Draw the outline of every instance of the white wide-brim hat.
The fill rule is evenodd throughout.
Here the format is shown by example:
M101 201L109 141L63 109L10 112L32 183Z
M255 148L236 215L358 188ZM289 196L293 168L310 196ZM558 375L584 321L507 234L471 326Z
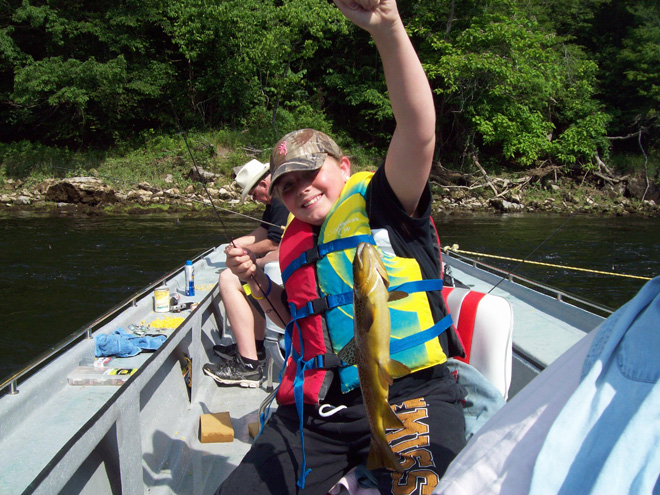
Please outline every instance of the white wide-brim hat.
M265 164L255 159L253 159L240 168L237 173L236 178L236 182L242 189L241 198L241 202L245 200L250 191L269 171L269 164Z

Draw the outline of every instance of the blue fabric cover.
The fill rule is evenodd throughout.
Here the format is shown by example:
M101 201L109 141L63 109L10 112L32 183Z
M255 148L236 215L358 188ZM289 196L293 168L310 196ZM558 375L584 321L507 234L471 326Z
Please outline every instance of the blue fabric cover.
M451 372L457 371L457 382L466 389L467 395L464 401L463 408L466 425L466 441L470 440L485 423L500 409L506 404L504 398L497 388L474 367L456 359L449 358L447 364Z
M535 495L558 494L609 494L660 495L660 326L660 276L645 284L637 296L608 318L599 331L584 362L581 382L552 425L539 454L532 476L530 493Z
M152 351L158 349L167 338L165 335L149 336L139 336L126 332L121 326L111 333L99 335L95 337L95 357L102 357L112 356L119 357L129 357L137 355L143 350L147 350Z

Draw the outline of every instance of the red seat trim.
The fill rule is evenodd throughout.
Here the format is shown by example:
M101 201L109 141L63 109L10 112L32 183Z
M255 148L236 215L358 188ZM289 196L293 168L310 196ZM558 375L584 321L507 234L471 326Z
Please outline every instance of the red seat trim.
M458 322L454 321L455 328L463 346L466 354L465 358L455 357L457 359L466 363L470 363L470 356L474 327L478 306L481 300L486 294L474 291L469 291L461 302ZM446 287L442 289L445 301L454 288Z

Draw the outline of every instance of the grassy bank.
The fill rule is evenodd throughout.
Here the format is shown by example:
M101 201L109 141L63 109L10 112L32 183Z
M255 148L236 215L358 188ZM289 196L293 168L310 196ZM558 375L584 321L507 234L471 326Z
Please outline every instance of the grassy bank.
M184 203L190 208L204 210L208 205L199 205L203 191L193 171L197 168L215 175L212 187L232 190L233 170L254 158L268 162L272 140L269 132L220 130L169 135L147 132L123 146L106 151L79 151L25 142L0 145L0 194L4 193L4 204L16 203L7 193L26 193L42 189L54 179L77 177L97 177L124 196L130 191L142 187L184 195L198 194L197 199ZM567 169L549 166L519 171L503 171L496 175L481 169L476 165L452 168L447 164L434 166L431 179L436 209L448 212L471 210L520 211L567 211L582 210L593 213L658 213L659 195L657 184L658 169L657 160L641 160L635 157L619 157L605 173L601 170ZM351 158L354 172L365 169L375 169L382 160L382 151L360 147L345 137L339 141ZM109 212L131 208L139 211L178 209L182 208L182 202L150 204L144 201L131 202L130 198L118 205L104 207ZM631 192L635 186L645 194ZM38 202L23 202L34 207ZM253 209L254 205L248 204L242 208Z
M48 178L61 178L79 176L94 176L129 185L147 182L156 187L177 186L182 189L191 184L189 173L194 161L196 165L205 170L225 177L228 184L233 178L233 169L255 158L264 162L268 160L273 140L267 132L221 130L169 135L158 134L154 131L145 132L131 143L106 151L85 150L79 151L58 147L50 147L26 141L0 145L0 187L10 179L22 181L28 188ZM376 166L379 160L377 151L351 147L351 156L358 169Z

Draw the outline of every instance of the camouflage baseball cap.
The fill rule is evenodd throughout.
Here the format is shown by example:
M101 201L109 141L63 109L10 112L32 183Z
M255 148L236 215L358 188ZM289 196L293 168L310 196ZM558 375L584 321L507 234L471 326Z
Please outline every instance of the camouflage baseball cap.
M322 166L328 154L339 160L344 154L334 140L324 133L316 130L307 128L294 131L284 136L273 148L270 159L271 184L268 192L272 194L273 186L279 177L289 172L317 170Z

